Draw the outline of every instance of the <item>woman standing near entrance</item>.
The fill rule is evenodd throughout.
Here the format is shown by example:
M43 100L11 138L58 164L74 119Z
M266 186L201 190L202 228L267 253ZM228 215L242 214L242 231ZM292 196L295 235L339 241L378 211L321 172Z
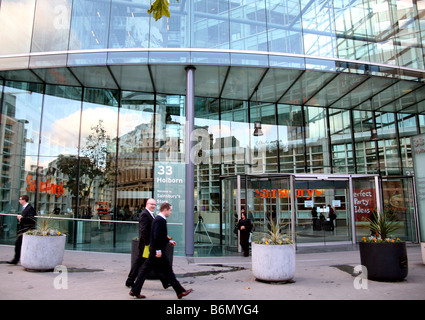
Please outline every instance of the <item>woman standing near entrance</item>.
M242 207L241 212L241 218L237 224L237 228L240 232L240 244L244 252L244 256L247 257L249 256L249 241L250 233L252 229L252 224L250 220L248 219L244 209Z

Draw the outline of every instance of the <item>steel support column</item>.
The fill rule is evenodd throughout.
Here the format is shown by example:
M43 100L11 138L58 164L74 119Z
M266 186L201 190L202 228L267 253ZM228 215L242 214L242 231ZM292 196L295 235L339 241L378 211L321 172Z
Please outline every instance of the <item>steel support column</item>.
M185 149L185 172L185 238L185 252L186 256L193 256L194 252L194 163L191 161L190 156L193 146L193 142L191 138L191 135L194 129L194 101L195 97L194 93L195 89L194 84L195 67L190 66L186 68L186 122Z

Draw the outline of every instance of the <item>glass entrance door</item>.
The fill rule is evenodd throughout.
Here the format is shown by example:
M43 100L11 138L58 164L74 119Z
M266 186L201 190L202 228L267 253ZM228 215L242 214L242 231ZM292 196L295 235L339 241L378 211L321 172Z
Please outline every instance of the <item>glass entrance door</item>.
M297 243L318 243L325 244L331 242L343 242L352 241L350 209L350 200L349 177L332 178L331 176L316 177L296 177L295 182L295 189L296 231L296 239Z
M267 232L269 226L269 222L272 221L279 223L282 227L282 231L288 234L289 237L291 226L291 196L290 179L289 175L284 177L250 177L247 181L247 187L246 191L247 197L247 208L248 216L253 223L257 232Z
M272 219L280 223L286 224L286 232L292 236L295 230L295 240L297 244L355 243L361 241L362 237L370 235L367 219L373 211L379 211L390 206L399 216L401 227L397 235L404 240L417 241L415 218L413 181L409 178L401 179L382 179L377 175L310 175L306 174L270 175L245 175L222 178L222 194L221 237L224 247L237 251L239 245L238 233L234 233L234 228L240 217L240 210L244 208L254 225L257 232L266 232L268 228L268 220ZM382 194L378 190L382 190L384 202L381 198Z
M238 244L238 235L233 231L236 225L238 220L238 216L240 216L240 206L242 203L241 197L240 176L233 176L222 179L222 200L220 228L221 238L220 236L222 246L225 250L236 251Z
M353 178L352 181L353 217L355 229L356 239L357 242L361 241L363 237L367 237L370 236L369 224L368 219L374 211L380 211L382 207L379 192L379 180L377 176L362 176Z
M233 231L240 217L240 213L241 209L245 209L248 217L253 223L256 232L267 232L268 224L268 220L272 219L282 224L288 233L291 229L290 223L291 219L290 176L269 177L265 176L240 175L236 176L226 177L222 179L222 228L221 232L222 236L223 246L226 250L233 251L240 251L239 244L239 233Z

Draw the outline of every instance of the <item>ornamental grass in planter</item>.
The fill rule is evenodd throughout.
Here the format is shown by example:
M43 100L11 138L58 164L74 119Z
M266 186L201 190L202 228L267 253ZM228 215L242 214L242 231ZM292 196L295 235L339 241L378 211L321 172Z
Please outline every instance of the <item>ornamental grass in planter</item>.
M57 266L62 264L66 240L66 235L57 229L51 227L51 216L47 217L40 217L42 218L37 220L40 221L36 228L28 231L24 233L23 238L21 256L21 264L26 270L47 271L53 270Z
M369 237L363 237L362 241L359 243L361 263L367 269L367 278L371 280L382 281L401 281L408 275L408 263L406 243L398 238L390 235L399 228L398 220L396 214L390 210L386 210L380 213L374 212L369 220L369 227L372 235Z
M266 233L253 233L252 252L252 271L257 280L268 281L287 281L292 280L295 274L295 247L291 238L281 231L288 225L286 224L280 224L272 220L269 220L270 230Z

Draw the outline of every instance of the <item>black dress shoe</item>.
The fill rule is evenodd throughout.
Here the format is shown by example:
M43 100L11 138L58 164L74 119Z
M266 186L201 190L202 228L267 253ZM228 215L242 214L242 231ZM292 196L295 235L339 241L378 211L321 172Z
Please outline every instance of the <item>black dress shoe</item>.
M16 260L10 260L12 261L7 261L8 264L12 264L15 265L19 262Z
M129 279L127 279L125 284L126 286L131 288L132 286L133 288L134 283L135 282Z
M189 290L184 291L181 293L177 295L178 299L180 299L185 296L186 296L194 290L192 289L187 289Z
M136 294L131 291L130 290L129 295L137 298L140 299L146 298L146 296L140 294Z

